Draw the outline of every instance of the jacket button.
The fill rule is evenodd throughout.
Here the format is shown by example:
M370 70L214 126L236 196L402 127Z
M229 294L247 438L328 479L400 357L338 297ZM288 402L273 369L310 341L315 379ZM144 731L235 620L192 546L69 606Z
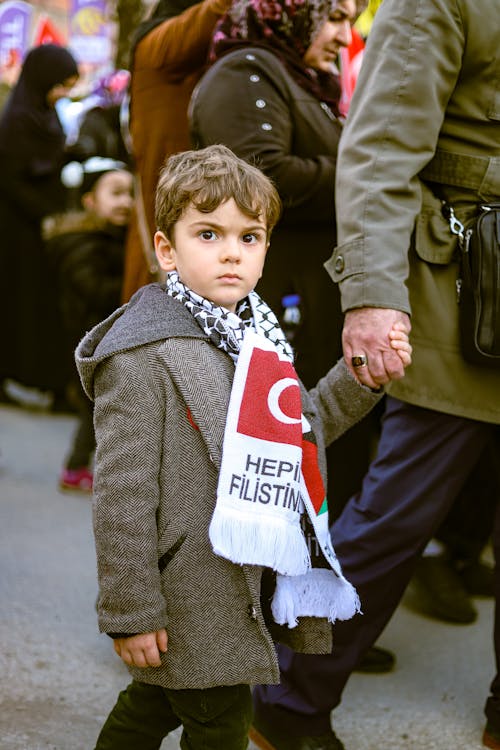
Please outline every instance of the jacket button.
M335 270L337 273L341 273L344 271L345 265L344 259L342 255L339 255L336 260L335 263Z
M257 618L257 612L254 606L253 605L249 605L248 609L248 613L251 619L256 620Z

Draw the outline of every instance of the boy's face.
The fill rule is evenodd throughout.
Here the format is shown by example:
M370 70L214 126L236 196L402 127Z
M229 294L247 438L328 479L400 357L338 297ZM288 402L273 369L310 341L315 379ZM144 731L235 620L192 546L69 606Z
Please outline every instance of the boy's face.
M171 242L161 231L155 234L155 248L160 267L166 271L177 270L181 281L195 292L218 305L234 312L238 302L253 290L262 274L268 244L266 224L262 218L255 219L241 212L232 198L209 213L201 212L190 205L175 225Z
M101 219L114 226L124 226L128 224L133 204L133 177L128 171L110 171L102 175L95 184L93 190L83 197L83 204L86 209L92 211Z

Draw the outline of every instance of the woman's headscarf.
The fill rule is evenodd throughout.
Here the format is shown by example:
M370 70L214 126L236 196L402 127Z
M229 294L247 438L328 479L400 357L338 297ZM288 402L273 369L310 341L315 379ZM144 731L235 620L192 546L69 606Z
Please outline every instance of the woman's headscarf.
M45 98L52 87L65 81L70 78L78 75L78 66L73 56L66 48L52 44L45 44L34 48L29 51L24 61L16 89L24 89L25 93L33 98L33 103L37 97L40 103L45 102Z
M311 43L329 17L332 6L332 0L235 0L231 8L218 23L215 30L210 55L210 63L239 47L256 46L267 49L279 58L297 83L321 101L327 103L335 115L339 115L338 106L341 92L339 74L310 69L304 64L303 58Z
M41 140L60 142L64 140L63 130L54 108L47 103L47 94L56 84L61 84L68 79L78 75L78 65L68 49L52 44L46 44L31 49L24 60L18 81L13 89L5 106L0 123L0 143L11 129L17 130L19 137L23 131L34 133Z

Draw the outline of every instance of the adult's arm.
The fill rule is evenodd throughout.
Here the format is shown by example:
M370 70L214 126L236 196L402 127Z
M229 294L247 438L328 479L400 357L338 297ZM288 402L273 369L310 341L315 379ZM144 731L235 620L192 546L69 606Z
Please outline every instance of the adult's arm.
M15 163L5 160L2 165L3 176L0 188L0 197L3 192L9 201L16 204L22 212L27 221L38 222L56 209L53 198L47 190L43 180L39 180L37 175L33 176L29 171L22 173L17 169Z
M15 147L8 142L0 155L1 168L0 183L0 195L4 195L7 202L16 204L23 213L27 221L39 222L43 217L61 208L59 200L53 193L53 187L60 185L56 176L62 164L62 151L53 158L45 157L39 155L30 125L21 116L18 121Z
M205 0L189 8L179 15L168 19L156 27L138 44L134 57L134 70L153 68L166 68L170 77L179 76L183 77L197 71L205 64L215 25L220 16L224 14L231 4L231 0Z
M392 364L394 355L385 354L390 369L384 365L384 354L388 345L388 332L397 311L410 314L408 290L405 284L408 274L408 251L415 220L420 208L421 198L418 174L434 155L448 102L460 73L464 42L464 31L456 0L384 0L373 25L339 150L336 187L337 204L338 245L326 267L334 280L340 283L343 311L359 308L384 308L391 311L384 318L383 326L375 312L368 313L363 320L364 334L360 337L360 327L347 318L348 333L343 341L355 354L366 353L378 384L403 373Z

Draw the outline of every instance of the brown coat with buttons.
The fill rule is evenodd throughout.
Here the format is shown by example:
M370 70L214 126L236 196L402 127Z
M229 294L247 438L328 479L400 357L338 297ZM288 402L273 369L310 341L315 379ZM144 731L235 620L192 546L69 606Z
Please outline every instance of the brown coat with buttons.
M214 507L227 409L235 370L231 358L212 344L183 304L169 297L160 285L153 284L139 291L130 302L90 332L77 347L77 365L87 393L94 400L97 446L95 472L94 524L99 574L99 623L101 631L125 633L151 632L166 627L170 644L160 667L129 670L137 680L176 689L202 688L247 683L278 683L279 671L273 640L282 640L296 650L323 654L331 650L331 628L324 619L304 618L294 630L272 624L268 611L273 585L267 585L261 566L238 566L213 553L207 533ZM357 385L342 361L309 392L302 388L303 410L317 437L320 469L325 477L324 448L372 407L381 396Z

